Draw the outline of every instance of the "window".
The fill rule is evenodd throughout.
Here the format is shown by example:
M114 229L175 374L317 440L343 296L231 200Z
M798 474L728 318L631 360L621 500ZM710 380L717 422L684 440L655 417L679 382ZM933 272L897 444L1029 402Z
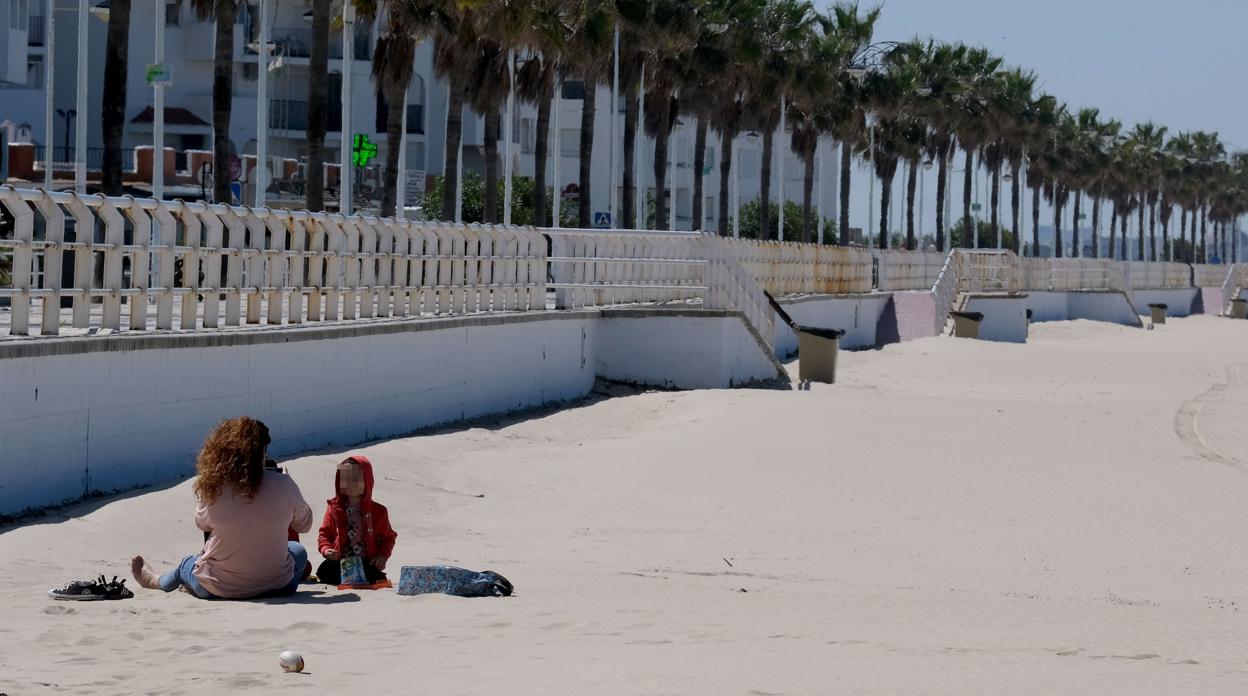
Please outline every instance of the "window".
M242 80L247 81L254 82L258 80L258 65L254 63L242 63Z
M564 157L579 157L580 138L581 134L579 129L562 129L560 132L560 154Z
M166 3L165 8L165 23L166 27L180 27L180 4L176 3Z
M407 115L406 134L424 134L424 108L423 104L409 104L407 107Z
M29 56L27 62L27 70L26 87L33 89L43 89L45 84L44 75L44 65L42 56Z
M521 146L521 154L534 154L535 150L535 123L533 118L524 118L520 120L519 133L519 142Z
M583 82L579 81L568 81L563 83L561 98L567 100L583 100L585 96L585 87Z
M715 147L711 147L707 146L704 161L705 172L709 173L710 170L716 166L716 161L717 151Z
M410 170L422 171L426 170L425 144L422 140L417 142L412 142L408 144L407 153L408 158L407 169Z

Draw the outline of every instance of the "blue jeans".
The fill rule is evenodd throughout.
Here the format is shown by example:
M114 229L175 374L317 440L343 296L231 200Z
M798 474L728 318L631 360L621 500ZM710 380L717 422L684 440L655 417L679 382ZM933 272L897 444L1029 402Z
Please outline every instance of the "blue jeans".
M159 580L160 588L166 592L173 592L183 585L193 595L202 599L219 599L201 585L193 573L194 566L200 555L191 555L186 557L173 569L161 576ZM305 548L297 542L288 542L288 552L292 559L294 566L293 576L286 586L258 594L254 598L292 596L298 589L307 562L308 554Z

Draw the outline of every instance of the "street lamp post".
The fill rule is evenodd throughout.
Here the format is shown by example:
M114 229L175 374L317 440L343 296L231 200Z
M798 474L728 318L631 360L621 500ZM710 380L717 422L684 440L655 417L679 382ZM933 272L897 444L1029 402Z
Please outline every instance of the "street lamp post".
M164 174L164 87L163 74L153 82L154 111L153 116L153 158L152 191L153 198L163 200ZM155 25L155 63L163 68L165 56L165 0L155 0L156 10Z
M355 6L349 2L343 4L342 65L342 106L340 142L340 212L344 215L351 215L353 199L352 140L351 114L352 102L352 81L354 42Z
M786 124L786 99L781 95L780 102L780 112L779 141L777 149L775 148L779 163L777 174L778 179L777 196L779 209L778 214L777 241L784 241L784 227L785 217L784 204L786 199L785 190L785 171L784 139Z
M645 130L643 126L640 136L635 138L635 175L636 189L635 197L636 215L635 229L646 229L647 225L646 212L646 190L644 184L644 175L645 169L642 165L643 153L643 143ZM645 65L643 60L641 68L638 88L639 100L639 111L641 122L645 123Z
M260 21L259 36L257 94L257 152L255 172L255 206L260 207L265 205L267 181L266 173L267 167L268 101L268 59L269 53L268 36L268 0L260 0L259 7ZM163 26L163 18L157 17L158 30ZM157 148L161 148L162 143L157 143ZM161 62L161 57L157 56L157 62Z
M509 88L506 107L507 119L505 124L504 171L504 198L503 225L511 225L512 181L512 169L513 125L515 109L515 53L512 49L508 54L508 67Z
M76 96L76 114L85 115L77 120L75 151L75 190L85 194L87 171L86 156L87 124L85 116L88 112L87 97L88 63L88 0L79 0L78 13L78 30ZM54 0L49 0L50 4L54 4Z
M561 227L561 209L562 185L560 177L561 161L563 154L561 132L559 128L559 115L563 84L562 79L558 79L556 83L552 100L551 128L553 135L549 140L554 143L554 154L550 157L552 170L552 216L551 227L557 229Z
M46 191L51 191L53 187L54 138L53 133L55 127L54 116L56 111L54 102L55 84L55 4L54 0L49 0L46 12L45 45L46 56L45 87L45 159L44 186Z

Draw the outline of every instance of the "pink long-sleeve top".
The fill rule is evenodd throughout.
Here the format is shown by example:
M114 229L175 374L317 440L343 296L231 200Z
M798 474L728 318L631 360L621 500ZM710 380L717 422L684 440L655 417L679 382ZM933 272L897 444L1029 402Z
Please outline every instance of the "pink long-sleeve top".
M247 598L283 587L289 583L295 572L287 544L289 528L301 533L310 531L313 519L311 510L293 479L281 473L266 471L258 491L252 500L239 495L227 484L211 505L197 505L195 520L199 529L211 533L192 572L204 588L218 597L230 599Z

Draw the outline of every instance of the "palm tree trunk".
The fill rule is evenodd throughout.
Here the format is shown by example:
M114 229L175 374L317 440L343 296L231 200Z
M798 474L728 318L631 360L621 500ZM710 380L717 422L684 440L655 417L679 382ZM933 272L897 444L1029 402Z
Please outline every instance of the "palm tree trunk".
M1183 257L1184 261L1191 263L1190 257L1192 248L1187 238L1188 218L1188 212L1186 207L1181 207L1181 222L1179 239L1182 240L1187 248L1184 252Z
M123 178L121 153L126 106L126 86L131 0L112 0L108 22L102 105L103 153L101 187L104 194L116 196L121 195ZM153 167L164 167L163 150L158 149L153 152Z
M1080 220L1082 197L1082 191L1076 189L1074 199L1072 230L1072 258L1077 258L1082 256L1082 251L1080 235Z
M851 188L851 170L852 148L849 141L845 139L842 143L840 162L840 187L839 196L840 200L839 221L839 227L840 245L845 246L850 244L849 207Z
M584 229L592 227L592 216L591 179L597 89L592 80L586 80L581 121L579 167L579 176L578 225Z
M733 163L732 158L733 142L735 138L735 129L728 129L720 134L721 141L720 174L718 208L718 227L720 236L726 237L730 235L729 212L729 205L730 187Z
M656 101L655 108L660 111L660 123L655 136L653 169L655 186L655 230L669 230L669 216L668 211L669 201L667 180L670 137L672 125L672 113L674 106L674 98L668 97Z
M1119 207L1116 201L1112 205L1112 212L1110 228L1108 256L1111 260L1115 258L1117 238L1117 229L1119 214Z
M1129 241L1128 240L1128 226L1130 214L1129 209L1125 209L1120 217L1121 233L1121 256L1120 260L1127 261Z
M966 147L965 152L965 158L963 192L963 246L969 248L974 246L974 231L971 213L971 199L973 180L973 148Z
M891 197L891 190L893 183L893 175L891 171L880 177L881 184L880 203L881 207L878 246L881 249L887 249L889 240L888 227L888 214Z
M703 118L698 118L695 134L695 142L693 184L694 184L691 217L691 228L696 231L701 231L704 227L704 213L703 209L704 195L704 175L706 146L708 134L708 122Z
M1208 263L1207 227L1208 207L1202 205L1200 209L1201 217L1200 242L1200 263Z
M1023 237L1020 225L1020 194L1021 160L1012 165L1011 200L1012 222L1012 228L1015 239L1016 254L1021 257L1023 256Z
M1040 211L1041 185L1038 184L1032 188L1032 195L1033 199L1032 204L1033 239L1032 250L1033 252L1032 257L1040 257L1039 227L1040 221Z
M328 46L331 4L331 0L311 0L312 12L311 37L307 99L308 105L306 132L308 145L305 178L305 205L309 211L322 211L324 207L324 146L327 124L328 76Z
M1154 202L1149 204L1149 237L1150 261L1157 262L1157 255L1155 231L1156 225L1156 203Z
M1099 194L1093 194L1092 201L1092 221L1091 242L1092 258L1099 259L1100 255L1099 230L1100 224L1100 199Z
M448 107L446 121L446 134L444 154L443 199L441 218L444 221L454 221L456 216L456 194L459 177L459 152L461 145L462 131L463 90L461 80L452 72L448 77Z
M1145 201L1142 195L1139 201L1138 212L1138 232L1137 234L1138 260L1143 261L1145 258L1145 248L1144 235L1145 227L1144 223L1145 219Z
M1061 226L1062 200L1062 191L1060 186L1056 186L1055 189L1053 210L1054 208L1054 215L1053 223L1054 231L1054 258L1063 258L1064 254L1064 243Z
M549 154L549 135L554 86L552 80L552 85L539 96L535 138L534 167L534 225L539 228L548 227L549 205L547 199L547 165Z
M812 207L813 185L815 165L815 153L813 149L803 154L804 167L803 186L802 221L801 242L806 243L811 242L814 225L812 218Z
M215 37L213 84L212 88L213 166L213 200L218 203L231 204L230 148L229 129L232 106L233 79L234 25L238 5L233 2L219 1L214 4Z
M499 112L495 110L489 110L483 116L484 125L483 134L484 171L483 212L482 221L488 224L497 223L499 218L498 184L499 170L498 142L499 136Z
M915 225L914 212L918 170L919 163L917 158L909 162L909 170L907 186L907 227L906 250L915 250L917 246L915 234Z
M403 185L398 180L399 158L400 147L404 136L402 125L405 93L408 86L397 80L388 79L383 87L387 108L386 157L384 168L382 199L382 217L392 217L396 215L397 199L397 185Z
M999 240L1001 231L999 222L1000 164L995 163L990 173L991 183L990 199L991 213L991 229L994 241L1001 246L1005 246Z
M948 158L949 143L942 143L938 148L938 172L936 196L936 246L938 251L942 252L946 251L946 237L944 211L947 192Z
M623 165L621 203L622 220L621 224L623 229L634 229L638 227L636 219L636 196L638 195L636 185L636 136L639 117L639 101L636 88L625 89L625 113L623 135Z
M759 207L759 239L765 240L770 239L770 204L773 143L774 134L771 128L764 126L762 136L763 145L762 152Z

